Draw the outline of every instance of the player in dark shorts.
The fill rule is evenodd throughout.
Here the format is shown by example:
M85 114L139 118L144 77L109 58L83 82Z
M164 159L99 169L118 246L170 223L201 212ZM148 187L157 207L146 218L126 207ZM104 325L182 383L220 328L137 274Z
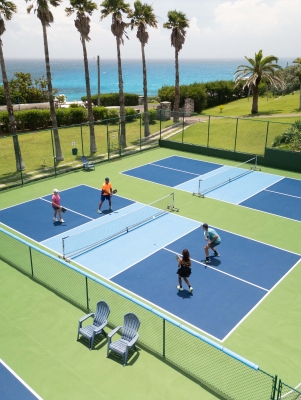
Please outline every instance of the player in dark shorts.
M182 257L178 256L177 255L178 265L178 272L177 270L179 284L177 287L178 290L181 291L183 290L182 285L182 277L189 288L189 291L192 292L193 290L188 279L191 273L191 263L189 251L185 248L182 252Z
M112 185L109 180L109 178L105 178L105 181L102 186L101 193L101 200L98 209L98 213L100 214L102 213L101 209L102 205L105 200L108 200L109 204L109 210L112 211L112 204L111 200L112 194Z
M203 226L205 240L209 242L208 243L204 248L206 257L207 258L203 261L207 264L211 262L209 256L209 249L213 250L215 256L219 256L221 255L217 252L216 247L217 246L221 243L221 238L213 228L209 228L207 223L203 223L202 228Z

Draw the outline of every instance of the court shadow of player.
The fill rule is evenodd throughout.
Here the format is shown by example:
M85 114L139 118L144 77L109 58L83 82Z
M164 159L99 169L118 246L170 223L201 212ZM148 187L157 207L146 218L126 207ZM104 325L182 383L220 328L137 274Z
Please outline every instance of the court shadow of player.
M185 299L191 298L193 296L193 292L189 292L188 290L184 289L182 291L178 291L177 295L182 298Z
M102 210L102 214L106 215L109 214L110 214L114 211L112 210Z
M63 222L58 221L54 221L53 224L55 226L59 226L63 225Z
M210 262L209 266L218 267L220 266L221 262L219 258L214 256L211 256L209 257L211 262Z

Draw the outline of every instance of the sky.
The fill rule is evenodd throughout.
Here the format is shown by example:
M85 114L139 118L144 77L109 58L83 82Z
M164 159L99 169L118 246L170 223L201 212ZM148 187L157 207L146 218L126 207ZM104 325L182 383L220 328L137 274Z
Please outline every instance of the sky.
M146 0L153 8L158 21L158 29L149 29L149 43L146 47L146 57L150 59L174 59L174 50L170 44L170 31L163 28L163 23L167 21L167 12L174 9L185 13L189 21L190 26L187 30L186 40L180 53L180 58L187 59L209 59L253 57L255 53L262 49L264 55L274 55L280 59L284 57L293 59L301 56L301 50L299 44L301 33L300 17L301 13L301 0L295 0L180 0ZM18 10L11 20L6 22L6 31L2 37L4 58L44 58L44 51L41 24L34 12L27 14L26 9L29 3L24 0L15 0ZM82 48L79 34L74 25L74 16L67 17L64 9L69 6L69 1L63 0L60 6L53 10L54 22L47 30L50 58L75 59L82 59ZM98 55L104 59L116 59L116 42L110 30L111 16L100 22L100 3L96 1L98 8L91 18L90 41L87 45L88 57L92 58ZM122 47L121 54L123 59L133 59L141 58L141 48L135 32L128 29L129 38ZM133 6L133 0L129 4Z

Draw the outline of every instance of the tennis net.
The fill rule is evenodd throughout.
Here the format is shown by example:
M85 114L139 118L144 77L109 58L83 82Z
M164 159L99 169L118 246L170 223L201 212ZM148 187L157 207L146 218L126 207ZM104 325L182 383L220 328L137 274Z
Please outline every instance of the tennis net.
M106 222L101 223L96 226L86 230L63 238L62 241L62 252L65 259L77 256L119 236L130 231L167 213L170 211L178 211L178 209L174 207L174 193L173 193L147 205L141 205L141 207L129 213Z
M232 167L228 166L221 167L218 171L204 178L199 180L198 187L198 191L192 194L202 197L206 194L237 179L246 175L254 171L260 170L257 166L257 156L256 156L244 162ZM247 168L250 164L251 168Z

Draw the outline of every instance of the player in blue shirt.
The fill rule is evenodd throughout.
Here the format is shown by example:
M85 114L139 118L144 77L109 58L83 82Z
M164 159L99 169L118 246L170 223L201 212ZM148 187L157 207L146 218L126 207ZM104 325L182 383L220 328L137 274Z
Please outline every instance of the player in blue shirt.
M209 242L208 243L204 248L206 257L205 263L207 264L211 262L209 256L209 248L213 250L215 256L220 256L220 254L216 251L215 247L219 245L221 243L221 239L220 237L214 229L210 228L209 228L207 223L203 223L202 228L203 226L205 240Z

